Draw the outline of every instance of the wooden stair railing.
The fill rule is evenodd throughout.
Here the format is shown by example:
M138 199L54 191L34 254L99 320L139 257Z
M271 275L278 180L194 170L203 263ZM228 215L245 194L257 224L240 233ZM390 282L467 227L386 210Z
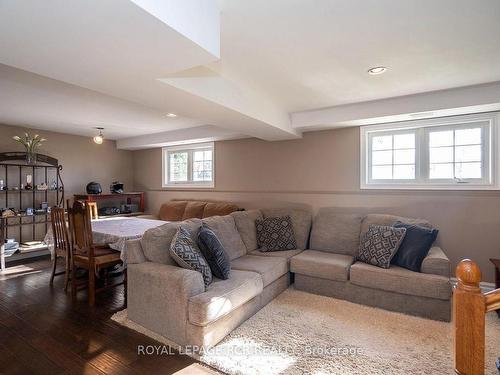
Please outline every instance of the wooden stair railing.
M465 259L460 262L456 269L457 284L454 289L453 294L453 323L455 355L455 373L462 375L484 375L485 367L485 314L500 308L500 288L484 294L480 290L481 272L476 263L469 259Z

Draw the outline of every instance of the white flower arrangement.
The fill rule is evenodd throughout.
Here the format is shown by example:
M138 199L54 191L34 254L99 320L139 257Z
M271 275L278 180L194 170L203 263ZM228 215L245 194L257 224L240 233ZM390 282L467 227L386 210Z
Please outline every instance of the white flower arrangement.
M47 139L40 137L37 133L36 135L32 137L27 133L26 132L24 137L14 136L13 139L24 146L28 154L34 154L37 148L41 146L43 142L47 141L45 140Z

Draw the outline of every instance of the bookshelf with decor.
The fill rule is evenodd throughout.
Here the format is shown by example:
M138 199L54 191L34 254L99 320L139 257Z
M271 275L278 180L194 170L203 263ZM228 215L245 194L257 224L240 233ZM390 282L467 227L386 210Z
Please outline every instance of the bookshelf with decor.
M64 185L60 173L62 168L57 159L42 154L32 153L29 158L25 152L6 152L0 154L0 207L2 212L0 220L1 249L0 268L4 270L8 263L18 260L49 254L48 247L42 242L50 224L50 207L56 206L64 207Z

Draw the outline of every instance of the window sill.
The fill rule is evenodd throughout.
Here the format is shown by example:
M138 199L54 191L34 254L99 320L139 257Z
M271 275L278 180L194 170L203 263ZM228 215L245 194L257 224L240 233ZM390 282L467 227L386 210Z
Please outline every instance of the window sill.
M213 189L215 188L215 184L211 183L212 184L176 184L162 185L162 189L167 189L165 190L174 189L172 190L179 189Z
M451 191L489 191L500 190L500 187L496 185L474 185L470 184L448 185L400 185L374 184L369 185L361 185L360 188L362 190L422 190Z

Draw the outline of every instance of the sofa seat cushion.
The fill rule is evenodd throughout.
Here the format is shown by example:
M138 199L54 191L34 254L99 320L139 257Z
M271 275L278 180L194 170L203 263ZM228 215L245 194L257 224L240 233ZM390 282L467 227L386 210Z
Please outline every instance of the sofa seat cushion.
M249 271L255 272L260 274L262 278L264 288L288 272L288 264L287 259L275 257L266 257L251 255L246 255L232 261L231 264L232 269L236 270Z
M205 326L232 312L261 293L263 289L262 277L257 273L232 269L229 279L225 280L216 279L207 287L205 292L197 295L190 298L188 304L188 314L190 323L200 326Z
M251 255L269 257L276 257L286 259L289 265L291 258L299 254L305 250L299 249L290 250L275 252L267 252L261 251L258 249L249 253Z
M451 286L449 278L438 275L425 274L411 271L401 267L396 266L392 266L388 269L385 269L360 262L357 262L351 266L350 273L350 282L356 285L403 294L447 300L451 298Z
M354 261L354 257L349 255L335 254L327 252L312 250L306 250L291 259L290 271L295 273L336 281L347 281L349 278L349 271L350 267Z

